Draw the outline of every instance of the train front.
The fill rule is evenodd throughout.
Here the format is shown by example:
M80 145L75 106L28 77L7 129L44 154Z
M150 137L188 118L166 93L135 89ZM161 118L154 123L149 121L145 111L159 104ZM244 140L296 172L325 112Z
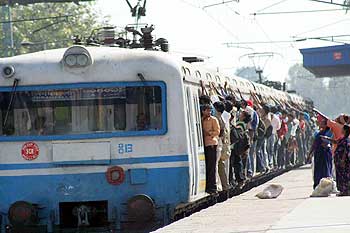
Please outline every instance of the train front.
M124 229L132 230L151 229L168 222L175 205L188 200L188 157L186 153L185 121L183 115L183 104L180 72L166 55L158 55L159 52L137 51L114 48L87 48L80 46L74 46L68 49L53 50L19 56L0 60L0 232L75 232L83 230L87 232L117 232Z

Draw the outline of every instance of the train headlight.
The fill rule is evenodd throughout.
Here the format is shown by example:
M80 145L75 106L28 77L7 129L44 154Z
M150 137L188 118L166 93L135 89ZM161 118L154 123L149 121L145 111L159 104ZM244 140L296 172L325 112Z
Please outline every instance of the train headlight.
M15 73L15 70L13 66L5 66L2 70L3 77L7 78L11 78Z
M33 225L37 224L39 220L38 213L38 209L35 205L28 202L22 201L17 201L10 206L8 213L8 217L11 224L15 226L18 225Z
M83 68L87 67L93 63L91 62L93 62L90 54L87 49L82 46L73 46L69 48L68 48L64 54L63 57L63 61L62 59L63 64L69 68Z
M82 55L78 55L77 58L77 64L80 66L86 66L88 63L88 56L85 54L80 54Z
M68 55L67 57L66 55L64 62L65 60L65 62L68 66L72 67L77 65L77 56L73 55Z
M152 221L155 215L155 204L152 199L148 196L144 194L140 194L133 197L128 200L128 205L127 203L128 211L128 220L132 222L143 223L149 222Z

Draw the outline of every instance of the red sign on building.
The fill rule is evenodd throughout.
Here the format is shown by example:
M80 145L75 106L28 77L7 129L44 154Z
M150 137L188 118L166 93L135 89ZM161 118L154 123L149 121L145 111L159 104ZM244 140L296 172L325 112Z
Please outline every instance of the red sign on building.
M342 58L342 53L340 52L334 52L333 55L334 60L341 60Z
M21 153L23 158L27 160L34 160L39 156L39 152L40 152L39 148L37 144L33 142L26 142L22 147Z

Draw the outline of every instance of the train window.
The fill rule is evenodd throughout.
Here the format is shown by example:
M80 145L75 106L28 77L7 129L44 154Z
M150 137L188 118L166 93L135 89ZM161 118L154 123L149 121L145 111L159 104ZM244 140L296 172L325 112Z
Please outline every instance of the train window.
M208 80L212 80L212 76L208 73L207 72L206 76Z
M184 76L186 76L186 71L185 67L182 66L182 70L181 68L183 75Z
M38 88L32 90L28 87L19 87L14 96L11 90L0 92L0 122L2 127L0 127L0 141L2 136L49 136L72 135L99 133L114 133L133 132L146 131L163 132L166 126L164 116L165 101L164 84L157 82L157 86L150 83L141 86L133 84L123 85L122 83L99 85L97 87L92 84L65 88L66 84L43 90ZM9 106L11 98L13 98L13 103Z
M201 79L201 75L200 71L196 71L195 73L197 78L200 79Z

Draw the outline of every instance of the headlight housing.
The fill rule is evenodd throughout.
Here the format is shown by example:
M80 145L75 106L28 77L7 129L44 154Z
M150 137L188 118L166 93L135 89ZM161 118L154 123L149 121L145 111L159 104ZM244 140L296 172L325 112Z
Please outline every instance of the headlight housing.
M87 49L82 46L73 46L69 48L68 48L63 57L63 61L62 59L64 66L65 66L69 68L82 68L87 67L93 63L91 56Z

